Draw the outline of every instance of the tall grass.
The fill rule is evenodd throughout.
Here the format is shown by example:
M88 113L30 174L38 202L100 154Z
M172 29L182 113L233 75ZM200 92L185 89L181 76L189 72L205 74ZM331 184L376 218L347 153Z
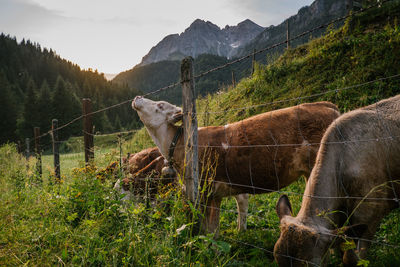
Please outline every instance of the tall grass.
M100 169L119 158L119 149L115 137L108 137L94 142L97 147L94 166L84 167L84 157L77 137L64 146L61 158L62 183L55 183L52 174L52 155L43 156L44 174L42 180L35 172L35 159L26 160L18 154L14 145L8 144L0 147L0 266L52 266L56 265L83 266L270 266L275 266L271 252L279 234L279 222L275 212L275 205L280 193L251 196L247 232L239 233L236 229L235 202L231 198L223 199L220 224L220 238L216 239L209 235L195 236L191 234L191 222L184 213L187 208L179 190L171 186L156 195L148 209L139 195L134 202L123 203L120 195L112 190L113 183L117 177L113 175L99 176ZM328 32L327 36L295 49L289 50L274 63L268 66L258 66L254 76L241 81L236 88L231 88L216 95L210 95L198 101L199 121L200 125L219 125L239 120L258 113L299 103L297 99L283 104L259 106L242 109L237 108L309 95L331 89L340 88L395 74L400 70L400 29L396 21L400 8L398 3L386 8L348 22L343 29ZM368 254L369 266L400 266L400 253L397 248L386 246L381 243L400 244L400 210L395 210L383 220ZM341 92L310 99L306 101L328 100L337 104L343 112L362 106L386 97L399 93L400 83L398 79L384 82L379 82L350 91ZM123 151L133 153L154 145L146 131L142 129L123 144ZM283 190L289 192L294 212L299 211L305 184L301 179ZM337 266L341 261L336 254L332 254L328 265Z

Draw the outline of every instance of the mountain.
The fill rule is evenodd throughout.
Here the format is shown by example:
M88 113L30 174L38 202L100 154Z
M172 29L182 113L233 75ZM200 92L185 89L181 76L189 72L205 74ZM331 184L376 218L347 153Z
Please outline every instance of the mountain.
M179 80L179 60L189 55L195 58L195 73L218 66L215 62L228 62L233 59L250 54L255 49L262 49L286 40L287 24L288 21L291 37L327 23L348 13L350 8L347 4L352 2L348 0L316 0L309 6L301 8L297 13L276 26L262 27L249 20L244 21L235 26L227 26L221 30L216 24L198 19L193 22L183 33L170 35L166 37L154 47L150 51L147 55L143 57L142 63L131 69L117 75L112 81L127 84L132 87L145 92L157 89ZM231 71L235 71L236 81L251 74L251 57L228 68L220 75L216 75L216 81L208 77L196 81L196 90L199 95L218 91L222 87L232 84L232 76ZM255 59L260 63L271 63L281 54L285 51L286 45L282 45L271 50L256 55ZM306 35L291 42L291 47L294 48L301 44L307 43L310 39L318 37L327 32L327 28L322 28L309 35ZM179 94L165 94L165 100L180 104ZM342 21L328 29L337 28L344 23ZM203 60L207 58L210 62ZM204 54L208 55L202 58ZM157 73L155 79L154 73Z
M118 74L113 80L114 83L126 84L130 87L142 91L143 93L147 93L168 85L179 81L180 75L180 66L181 62L177 60L169 61L166 60L145 65L138 65L130 70ZM197 79L195 87L198 95L204 95L215 92L222 86L227 86L231 84L232 75L230 66L222 70ZM199 55L194 62L194 67L195 75L221 65L228 63L230 61L225 57L207 54ZM153 98L160 99L180 105L181 103L181 87L176 87L160 93L155 96L152 96ZM243 76L236 76L239 78Z
M287 23L289 24L290 38L292 38L302 33L329 22L345 15L349 12L348 0L316 0L309 6L302 7L297 14L292 16L276 26L270 26L265 29L245 45L240 47L239 48L235 56L240 57L245 55L251 52L255 49L259 50L281 42L285 41L287 37ZM319 30L313 31L312 35L307 35L291 42L291 47L295 47L306 42L312 38L319 37L326 32L326 28L322 28ZM283 45L273 52L275 53L278 51L279 55L287 46ZM344 23L343 21L333 26L336 28Z
M239 47L241 47L246 44L265 29L248 19L235 26L227 26L222 29L216 25L208 21L197 19L181 34L174 34L166 36L162 41L152 48L148 54L144 56L140 65L144 65L165 60L180 60L187 56L191 56L195 58L202 54L211 54L231 58L235 55Z

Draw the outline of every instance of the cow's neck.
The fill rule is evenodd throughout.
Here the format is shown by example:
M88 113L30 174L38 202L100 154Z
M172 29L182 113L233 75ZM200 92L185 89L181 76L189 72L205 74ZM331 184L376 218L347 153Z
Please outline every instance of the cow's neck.
M326 147L321 148L316 163L306 187L303 197L303 201L298 216L302 221L310 223L315 223L320 226L324 226L328 229L332 229L334 227L334 223L339 225L339 217L340 213L335 213L335 211L339 211L342 205L342 199L337 197L342 195L338 185L338 177L336 165L337 161L337 153L333 153L331 148L329 155L326 151ZM326 216L330 216L328 220ZM321 153L323 150L325 153Z
M166 159L168 159L169 148L174 137L177 131L178 127L167 123L165 123L156 129L148 128L147 129L154 142L159 149L161 153L164 157Z

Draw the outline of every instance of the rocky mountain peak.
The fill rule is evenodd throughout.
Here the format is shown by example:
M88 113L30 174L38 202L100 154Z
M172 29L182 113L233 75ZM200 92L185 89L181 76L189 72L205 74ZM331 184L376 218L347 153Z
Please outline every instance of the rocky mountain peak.
M196 57L201 54L212 54L230 58L234 54L238 47L246 43L265 29L248 19L235 26L227 26L223 29L209 21L197 19L182 33L180 34L173 34L166 37L154 47L150 51L147 55L143 57L141 65L157 62L164 60L179 60L186 56Z

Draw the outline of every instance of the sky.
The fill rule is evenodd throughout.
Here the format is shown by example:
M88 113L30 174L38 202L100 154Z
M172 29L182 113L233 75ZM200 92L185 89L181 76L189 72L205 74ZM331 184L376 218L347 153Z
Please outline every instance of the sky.
M40 44L42 47L51 48L63 58L77 64L84 69L90 68L103 73L115 74L130 69L140 62L143 56L147 54L149 50L169 34L181 33L197 18L210 21L222 28L228 25L233 26L246 19L250 19L261 26L265 27L278 24L288 17L297 13L298 9L311 4L314 0L139 0L0 0L0 32L17 37L18 42L24 38Z

